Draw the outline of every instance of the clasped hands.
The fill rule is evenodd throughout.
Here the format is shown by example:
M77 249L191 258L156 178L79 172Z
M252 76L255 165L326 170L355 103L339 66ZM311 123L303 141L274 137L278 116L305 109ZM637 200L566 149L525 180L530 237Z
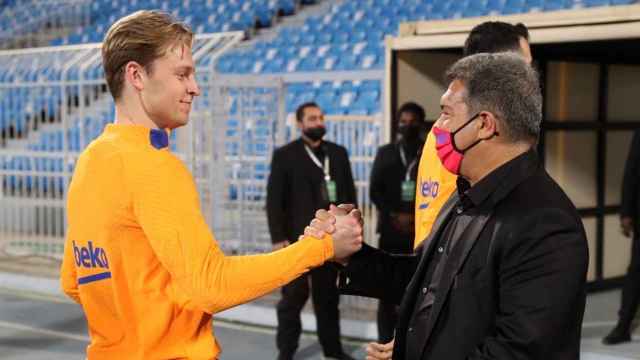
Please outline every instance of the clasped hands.
M334 255L331 260L340 263L345 264L348 260L350 256L361 249L363 242L363 224L362 213L352 204L342 204L338 206L331 205L329 210L320 209L316 212L315 217L305 229L304 235L317 238L321 238L328 234L332 236L333 240Z
M328 234L332 235L334 246L334 256L332 260L342 264L346 264L350 256L361 249L363 241L363 224L362 213L351 204L342 204L338 206L331 205L329 211L322 209L317 211L316 216L305 229L304 235L317 238L321 238ZM373 342L366 345L367 360L388 360L392 359L393 340L389 343L385 344L381 344Z

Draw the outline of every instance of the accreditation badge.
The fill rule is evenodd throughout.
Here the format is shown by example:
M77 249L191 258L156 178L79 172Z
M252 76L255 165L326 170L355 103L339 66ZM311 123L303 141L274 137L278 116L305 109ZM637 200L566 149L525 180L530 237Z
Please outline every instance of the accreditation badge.
M335 181L331 180L326 180L325 182L328 199L330 203L336 203L337 201L337 187Z
M402 182L401 189L401 197L402 201L407 202L412 202L415 200L416 190L416 182L413 180L407 180Z

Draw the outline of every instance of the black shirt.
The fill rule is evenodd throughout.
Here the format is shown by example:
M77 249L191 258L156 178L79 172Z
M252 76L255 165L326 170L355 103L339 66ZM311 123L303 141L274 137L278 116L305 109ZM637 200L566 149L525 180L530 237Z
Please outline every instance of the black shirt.
M306 145L313 153L324 167L324 160L325 156L324 145L322 142L320 145L314 148L307 144Z
M518 161L510 161L492 172L472 187L469 182L461 177L457 178L457 188L459 199L446 222L440 235L432 241L436 241L435 249L432 253L422 279L422 287L414 307L412 317L413 321L408 330L407 346L411 341L411 337L419 337L423 335L413 332L414 324L428 321L439 290L442 274L452 249L458 244L474 215L476 210L500 185Z
M378 210L378 220L376 231L379 235L379 248L394 254L412 253L415 234L411 231L403 231L396 227L394 215L403 213L413 215L415 206L414 196L408 201L402 197L403 184L406 180L407 171L410 166L409 180L416 181L417 176L418 150L422 144L416 144L410 145L402 141L384 145L378 149L371 171L369 192L370 198ZM403 161L403 154L406 161Z

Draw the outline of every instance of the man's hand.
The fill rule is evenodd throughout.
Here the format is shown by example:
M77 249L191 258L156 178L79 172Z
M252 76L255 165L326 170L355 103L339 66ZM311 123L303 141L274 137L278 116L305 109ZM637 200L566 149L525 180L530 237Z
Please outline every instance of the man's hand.
M285 241L282 241L272 244L272 250L275 251L282 249L290 245L290 242L287 240L283 240Z
M305 235L321 238L328 234L332 235L334 243L334 261L343 262L354 253L361 249L363 238L363 224L362 215L360 211L356 209L354 205L348 204L342 204L337 207L332 204L329 211L319 209L316 213L316 217L305 230Z
M631 237L633 232L633 219L630 217L622 217L621 220L621 230L624 236L627 237Z
M366 360L391 360L393 352L394 340L386 344L381 344L373 342L369 343L366 347L366 354L367 352Z

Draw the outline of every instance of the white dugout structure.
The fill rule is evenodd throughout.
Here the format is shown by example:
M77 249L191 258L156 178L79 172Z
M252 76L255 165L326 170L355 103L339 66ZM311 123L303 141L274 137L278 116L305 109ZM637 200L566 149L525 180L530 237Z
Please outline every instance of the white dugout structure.
M549 173L560 185L578 208L586 231L590 255L588 286L590 292L620 287L629 264L632 240L620 234L619 214L622 197L621 191L625 166L634 132L640 130L640 108L636 105L640 88L640 57L636 50L640 42L640 4L628 5L468 19L408 23L400 26L399 37L386 39L386 109L388 116L403 102L413 100L426 107L428 119L435 120L438 115L440 98L447 86L443 79L445 69L462 56L462 48L470 30L482 21L497 20L512 23L522 22L529 28L534 64L540 75L544 100L541 138L537 149L542 162Z

